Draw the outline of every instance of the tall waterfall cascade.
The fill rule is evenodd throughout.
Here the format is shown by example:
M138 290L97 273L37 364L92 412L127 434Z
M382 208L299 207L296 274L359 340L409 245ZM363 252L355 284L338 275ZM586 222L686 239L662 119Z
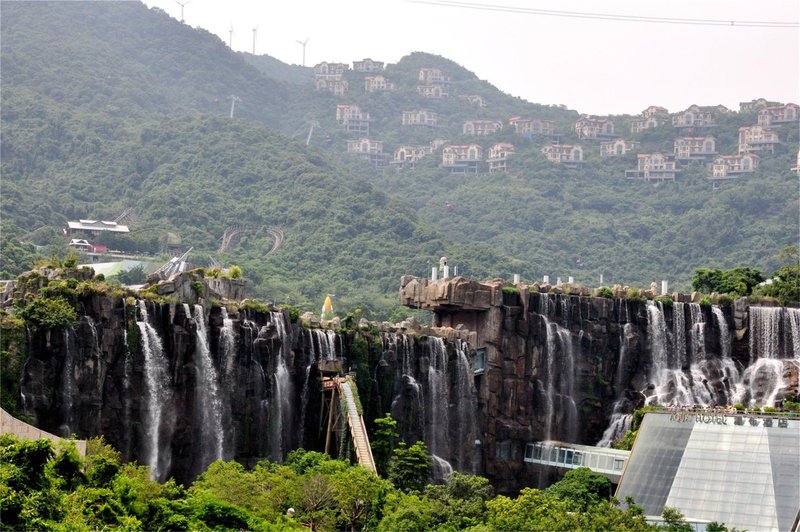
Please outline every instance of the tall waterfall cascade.
M168 362L165 356L162 342L156 330L150 323L146 303L138 301L139 317L137 324L139 330L144 358L145 378L146 420L145 464L150 466L151 479L161 481L165 480L164 476L169 469L170 461L168 423L165 413L169 411L172 398L169 376Z

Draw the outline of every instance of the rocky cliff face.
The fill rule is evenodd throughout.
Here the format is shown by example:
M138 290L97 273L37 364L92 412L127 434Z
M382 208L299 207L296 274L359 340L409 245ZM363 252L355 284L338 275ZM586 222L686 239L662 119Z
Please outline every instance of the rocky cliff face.
M455 468L478 473L481 461L473 446L477 431L470 350L458 331L436 330L451 340L433 336L434 330L402 331L386 326L379 330L371 324L340 332L292 324L281 310L229 312L223 307L205 305L159 304L95 295L81 299L79 323L63 331L31 331L20 386L24 414L40 427L60 435L103 436L129 459L153 466L153 476L161 481L171 476L186 483L216 458L235 459L249 465L265 458L280 461L295 448L323 449L325 439L318 364L332 361L355 375L368 426L386 413L393 412L405 440L425 439L437 463L439 477ZM460 438L470 439L461 446Z
M797 384L800 350L800 311L796 309L762 309L748 306L746 300L737 301L735 307L701 306L694 303L656 303L617 298L611 299L552 293L550 287L504 286L502 281L479 283L460 278L435 281L408 277L401 279L400 300L408 306L433 310L435 323L466 330L474 348L486 354L486 369L475 377L481 421L484 472L501 491L512 491L526 485L546 485L555 473L523 463L524 444L531 441L554 440L593 445L606 444L626 433L634 406L644 404L728 405L737 402L765 405L800 393ZM754 347L762 336L766 337L760 352Z
M355 376L368 428L388 411L398 420L400 432L407 441L424 440L434 456L435 476L442 478L452 469L488 476L502 493L549 482L552 472L525 464L523 457L527 442L548 440L607 445L626 431L633 408L643 403L720 404L773 404L798 393L800 312L796 309L749 307L744 300L726 308L676 302L671 304L549 293L537 287L507 286L501 281L481 283L458 278L435 282L406 276L401 283L400 300L409 306L433 310L433 327L406 322L397 325L335 321L336 330L289 322L288 315L278 309L232 310L213 305L162 304L95 294L78 298L79 322L63 331L28 331L13 352L26 353L20 381L22 412L40 428L61 435L75 434L83 438L102 434L127 457L152 466L154 478L189 481L216 458L235 459L249 465L265 458L281 461L294 448L324 449L326 421L319 380L320 368L339 367ZM336 449L347 455L347 446L340 439Z

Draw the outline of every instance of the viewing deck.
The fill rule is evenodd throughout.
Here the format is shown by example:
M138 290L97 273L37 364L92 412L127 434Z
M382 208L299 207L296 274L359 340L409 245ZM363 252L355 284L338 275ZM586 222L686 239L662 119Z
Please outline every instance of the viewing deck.
M533 442L526 445L524 461L528 463L533 463L568 469L576 469L580 467L587 467L596 473L606 476L614 483L618 483L628 460L630 451L599 447L580 445L554 441L544 441L542 442Z

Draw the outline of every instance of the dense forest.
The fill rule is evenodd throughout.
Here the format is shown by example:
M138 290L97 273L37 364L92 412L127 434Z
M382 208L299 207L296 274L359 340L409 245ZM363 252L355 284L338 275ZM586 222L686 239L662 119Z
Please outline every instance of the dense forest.
M390 458L388 478L380 478L367 469L316 452L292 451L283 465L264 460L248 471L236 462L216 461L188 487L171 480L163 484L150 480L148 468L134 463L121 464L119 454L100 439L89 440L85 458L70 444L55 445L48 440L22 441L8 435L0 436L0 507L4 526L16 529L91 530L119 528L129 530L317 530L441 531L464 530L483 531L548 530L692 531L680 512L672 508L664 509L664 529L646 522L641 508L631 500L621 503L609 497L611 482L585 467L568 472L562 480L544 490L524 488L518 497L495 496L487 479L453 472L442 485L426 484L431 465L421 441L409 447L397 446ZM722 532L729 529L714 522L706 530Z
M781 265L775 256L797 240L797 176L790 171L797 149L797 127L783 126L777 129L783 145L762 160L758 171L713 189L700 162L683 166L676 182L649 184L625 179L624 171L636 167L635 154L611 160L600 159L598 143L576 139L573 126L580 113L560 106L530 103L503 93L454 62L418 51L388 66L383 74L395 85L395 91L363 93L363 73L346 71L351 90L344 97L314 90L312 69L283 64L268 56L233 53L217 37L134 2L93 3L15 2L5 4L2 25L2 277L16 276L38 258L67 253L61 229L68 219L109 219L132 207L138 218L129 236L106 243L128 251L157 255L175 235L199 265L209 258L242 266L254 297L316 310L327 292L336 294L337 312L362 307L371 317L398 317L395 298L398 277L406 273L425 275L443 254L464 274L480 278L522 274L524 280L573 276L584 284L619 283L646 286L653 280L670 279L673 287L687 290L695 268L753 266L768 274ZM425 158L413 169L377 168L344 152L347 139L359 138L336 123L335 108L340 103L357 104L370 114L370 138L381 140L388 155L400 144L425 144L437 137L460 143L512 142L516 148L507 172L461 176L442 170L440 151ZM547 162L540 152L551 138L515 136L506 121L515 114L553 120L561 142L583 144L587 162L575 170ZM755 123L755 113L716 111L713 129L719 153L735 153L738 127ZM668 124L630 137L630 116L613 116L618 133L641 142L641 150L671 153L675 130ZM235 224L280 228L286 240L278 252L267 255L273 241L264 231L248 235L226 253L217 251L224 229ZM416 92L419 67L438 67L450 78L449 99L425 99ZM460 134L467 119L497 119L507 124L501 132L481 139ZM401 126L402 111L425 108L438 112L439 124L435 129ZM460 95L481 95L486 107L476 107ZM238 97L233 120L229 117L232 95Z

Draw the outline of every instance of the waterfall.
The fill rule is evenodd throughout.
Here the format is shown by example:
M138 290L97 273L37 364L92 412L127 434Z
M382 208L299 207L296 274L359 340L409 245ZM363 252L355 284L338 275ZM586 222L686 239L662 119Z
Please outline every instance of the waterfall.
M630 402L625 397L626 377L629 371L627 357L630 346L630 338L632 337L633 327L632 323L625 323L620 334L620 350L614 384L618 399L614 404L609 424L596 446L603 447L610 447L614 441L624 436L630 430L632 419Z
M433 474L433 480L437 482L444 482L449 475L453 473L453 467L449 462L434 454L432 454Z
M544 381L540 381L545 397L545 412L544 435L545 440L551 440L557 437L562 441L572 442L576 441L578 430L578 417L577 408L573 396L575 376L575 360L572 335L569 330L556 323L550 322L546 315L542 315L546 336L546 349L544 365L546 369ZM553 427L556 416L563 421L557 434Z
M546 333L546 355L545 408L544 440L552 440L552 426L554 414L555 390L554 391L556 350L555 347L555 335L553 331L555 324L550 324L546 314L543 316Z
M221 310L223 321L223 326L220 332L220 342L222 349L222 358L225 362L225 381L229 384L233 373L236 356L236 340L233 321L229 316L226 308L221 306Z
M797 350L800 314L798 309L750 306L749 311L750 354L751 364L744 371L740 382L736 387L734 401L742 403L749 407L760 406L774 406L778 400L782 398L786 385L785 372L788 364L800 365L800 354ZM784 342L781 342L781 329L784 329Z
M62 437L70 437L73 430L73 408L74 396L76 389L74 358L74 350L72 346L72 336L69 332L74 332L72 328L68 328L64 330L64 347L65 351L64 364L62 371L62 392L63 396L64 424L61 428Z
M468 343L459 340L455 343L457 368L456 378L457 390L456 403L458 422L458 433L462 438L461 444L456 446L459 469L464 472L474 474L477 469L475 462L474 443L478 432L477 427L477 408L476 399L473 387L473 373L467 357Z
M658 384L664 380L664 375L669 368L668 366L666 336L666 326L662 310L660 305L652 302L648 302L646 308L648 316L648 334L651 358L651 364L650 371L648 375L648 382L656 385L656 395L648 397L648 404L652 398L657 401L660 394L658 388Z
M144 357L146 414L145 425L144 463L150 466L150 479L162 482L170 466L169 442L167 437L162 442L162 435L165 424L164 409L168 407L171 400L171 393L168 362L165 356L161 340L155 328L150 324L146 303L140 299L138 303L140 319L137 323L140 333L141 344Z
M212 462L223 457L223 444L224 436L222 426L222 403L219 390L217 373L215 369L208 345L204 311L202 305L195 305L193 318L196 325L196 361L197 381L195 395L199 410L202 457L202 467L204 468ZM191 316L187 305L185 305L187 316Z
M448 429L448 411L449 399L447 381L447 353L445 344L442 338L436 337L430 337L428 342L430 359L427 371L426 409L429 417L425 426L427 443L435 463L442 462L447 463L447 467L439 469L437 475L448 469L452 473L452 466L443 459L440 455L447 452ZM434 477L435 480L443 480L444 477Z
M720 346L721 350L720 354L723 359L731 359L731 339L728 328L727 322L721 309L717 306L712 306L712 312L717 324L720 334Z
M631 427L633 415L627 412L629 407L627 400L622 399L614 402L614 407L609 425L604 432L600 440L597 444L598 447L611 447L613 442L625 436Z
M313 350L314 340L319 347L315 352L319 354L318 358L321 360L335 360L337 357L337 335L335 331L324 329L310 329L309 333L312 339L311 344ZM343 348L339 351L343 352Z
M688 367L691 361L687 355L686 336L685 313L685 304L677 302L673 304L673 332L675 356L680 367Z
M791 340L793 359L800 361L800 309L796 308L786 308L785 310L787 314L787 320L789 323L788 329Z
M287 332L284 314L280 312L270 312L271 322L275 325L280 344L276 359L271 412L273 416L272 431L272 460L277 461L282 461L285 453L288 449L284 443L284 439L292 422L292 415L291 403L292 399L290 378L286 359L288 355L290 338Z
M689 303L690 315L690 336L691 354L690 363L697 363L706 360L705 337L705 325L702 310L699 304L693 303Z
M769 358L774 359L779 357L780 324L783 310L779 307L767 307L749 306L749 313L750 347L750 358L751 364L760 358Z

